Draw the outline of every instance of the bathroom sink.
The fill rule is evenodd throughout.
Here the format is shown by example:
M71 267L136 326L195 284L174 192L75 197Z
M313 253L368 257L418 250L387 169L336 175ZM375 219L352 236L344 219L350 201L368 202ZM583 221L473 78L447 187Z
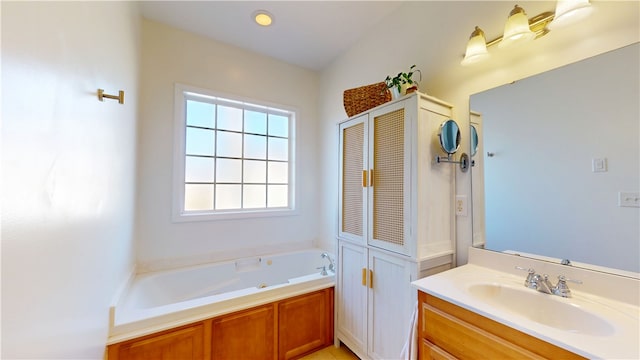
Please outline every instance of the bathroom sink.
M554 295L545 294L524 287L520 289L495 283L484 283L482 284L470 284L467 289L471 296L490 305L527 318L542 325L569 332L595 336L606 336L614 334L614 327L605 319L583 309L578 305L571 303L569 299L559 297Z

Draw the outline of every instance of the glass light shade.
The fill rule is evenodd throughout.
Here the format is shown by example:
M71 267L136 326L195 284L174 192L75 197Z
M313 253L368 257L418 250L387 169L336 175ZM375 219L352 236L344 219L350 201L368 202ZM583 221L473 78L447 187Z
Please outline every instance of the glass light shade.
M466 49L465 56L461 63L464 66L478 62L489 57L486 45L486 40L483 32L480 28L476 26L474 31L471 35Z
M572 24L584 18L590 14L593 9L589 1L590 0L559 0L556 5L555 15L553 21L547 26L551 29L558 28L563 26Z
M503 47L509 46L516 43L523 43L535 39L535 33L531 31L528 19L523 9L517 5L512 10L505 26L503 38L498 46Z

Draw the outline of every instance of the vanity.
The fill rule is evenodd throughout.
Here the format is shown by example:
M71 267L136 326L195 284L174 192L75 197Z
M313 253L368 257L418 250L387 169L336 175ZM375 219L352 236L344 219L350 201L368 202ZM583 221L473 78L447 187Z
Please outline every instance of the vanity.
M584 358L627 359L640 359L640 279L606 273L480 249L470 248L468 265L412 282L418 290L418 349L420 359L529 358L577 359ZM526 272L518 268L535 269L536 273L549 275L549 279L555 279L560 275L573 279L582 279L582 284L571 284L571 298L547 294L525 286Z

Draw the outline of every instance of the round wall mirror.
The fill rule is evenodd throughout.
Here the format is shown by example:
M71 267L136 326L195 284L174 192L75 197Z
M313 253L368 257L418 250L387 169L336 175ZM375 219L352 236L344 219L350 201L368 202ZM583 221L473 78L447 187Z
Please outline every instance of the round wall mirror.
M478 135L476 127L474 125L470 125L471 141L471 157L472 157L477 153L478 147Z
M445 121L441 124L440 129L438 135L442 149L448 154L454 154L460 146L461 138L459 127L455 121L451 119Z

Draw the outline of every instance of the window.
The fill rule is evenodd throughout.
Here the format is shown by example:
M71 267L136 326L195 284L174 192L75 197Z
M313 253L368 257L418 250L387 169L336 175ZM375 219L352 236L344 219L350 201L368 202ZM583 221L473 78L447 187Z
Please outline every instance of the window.
M283 108L219 97L205 90L176 85L176 126L174 184L174 220L181 221L291 214L294 208L293 163L293 135L295 112Z

